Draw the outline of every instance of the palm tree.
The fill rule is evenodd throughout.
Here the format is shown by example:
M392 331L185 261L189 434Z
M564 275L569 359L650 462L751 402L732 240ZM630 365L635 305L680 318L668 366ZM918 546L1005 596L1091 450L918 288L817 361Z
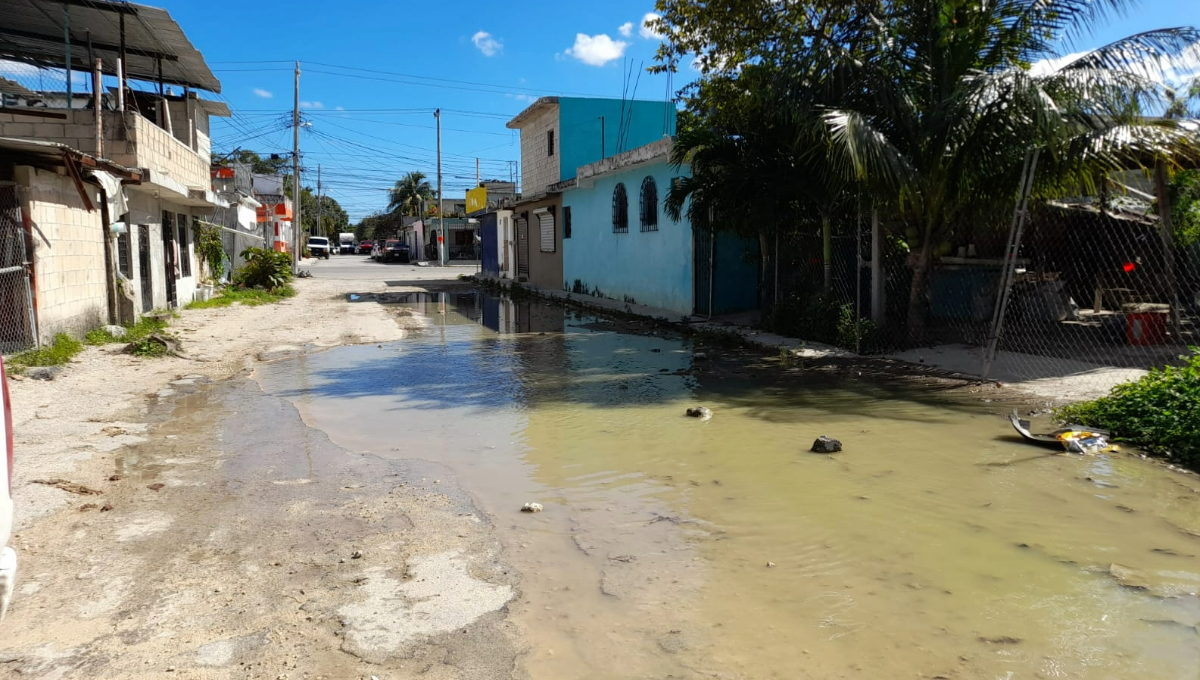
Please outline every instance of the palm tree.
M1081 186L1091 190L1102 173L1197 156L1197 139L1173 121L1146 119L1142 112L1163 109L1166 91L1160 81L1162 65L1177 63L1200 43L1200 34L1193 28L1170 28L1138 34L1088 52L1052 69L1053 47L1081 35L1111 14L1134 4L1127 0L999 0L987 3L953 3L916 0L895 3L856 45L859 53L828 70L850 85L835 93L837 102L825 112L836 170L870 184L876 197L900 210L901 217L921 235L913 255L908 314L910 335L919 339L923 326L922 303L935 246L958 225L980 219L995 222L1015 195L1025 156L1037 149L1040 153L1035 192L1048 197Z
M424 173L417 171L410 171L395 183L394 187L388 190L389 204L387 209L389 213L399 211L402 216L419 216L422 201L432 200L434 196L433 190Z

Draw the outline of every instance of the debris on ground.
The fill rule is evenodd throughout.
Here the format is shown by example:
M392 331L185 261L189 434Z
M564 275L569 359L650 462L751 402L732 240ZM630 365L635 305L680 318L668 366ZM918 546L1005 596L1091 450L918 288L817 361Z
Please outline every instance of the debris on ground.
M164 483L158 482L160 483L156 483L148 485L147 488L154 491L158 491L165 487Z
M90 511L99 507L97 504L92 503L88 503L83 505L79 507L79 511L82 512Z
M702 420L708 420L713 416L713 412L707 407L699 406L701 407L691 407L686 410L686 415L689 417L698 418Z
M535 502L527 502L522 506L521 511L526 512L533 513L542 512L544 508L542 504Z
M826 454L830 454L842 451L842 445L840 441L823 435L815 440L810 450L812 452Z
M55 379L62 369L60 366L45 366L41 367L32 367L25 370L24 377L35 380L50 381Z
M363 555L362 551L358 550L354 550L351 555L351 559L360 559L364 556Z
M58 478L43 480L31 480L31 483L40 484L54 487L67 492L83 495L100 495L104 492L71 481Z

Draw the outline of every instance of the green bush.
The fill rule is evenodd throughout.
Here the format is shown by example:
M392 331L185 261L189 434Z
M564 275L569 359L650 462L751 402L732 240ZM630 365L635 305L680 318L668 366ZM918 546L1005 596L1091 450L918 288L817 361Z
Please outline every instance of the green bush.
M40 348L24 351L13 356L7 361L8 366L18 370L30 367L51 366L61 365L66 363L83 349L83 343L76 339L64 333L59 333L54 336L53 342Z
M225 256L219 227L200 222L196 222L194 229L195 233L194 247L200 260L208 265L212 279L219 282L224 274L225 262Z
M204 301L195 301L186 305L186 309L206 309L228 307L235 303L239 303L245 306L256 306L273 303L296 295L295 289L289 285L284 285L270 291L258 288L244 288L228 287L222 290L219 295Z
M1056 411L1056 416L1065 421L1110 431L1117 440L1127 442L1154 454L1167 455L1194 469L1200 469L1200 350L1193 347L1183 366L1154 370L1137 381L1122 384L1113 388L1108 395L1096 400L1071 405Z
M97 328L88 332L84 338L87 345L100 345L123 342L125 343L138 341L153 333L162 332L168 325L167 321L158 316L144 316L134 324L126 326L126 334L121 337L116 337L103 328Z
M878 325L868 319L858 319L856 339L856 317L853 303L842 302L834 297L823 294L790 295L780 300L770 321L769 330L779 334L804 340L832 345L853 351L857 348L862 354L882 349L882 333Z
M246 264L235 276L235 283L246 288L258 288L271 291L284 287L292 278L292 262L289 254L261 248L248 248L240 255L246 260Z

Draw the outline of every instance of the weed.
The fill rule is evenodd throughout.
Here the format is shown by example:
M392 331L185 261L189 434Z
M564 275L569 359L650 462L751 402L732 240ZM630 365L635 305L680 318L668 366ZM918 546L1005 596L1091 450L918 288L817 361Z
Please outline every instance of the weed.
M1183 366L1155 369L1139 380L1118 385L1105 397L1064 407L1054 412L1057 418L1081 425L1106 429L1118 440L1128 442L1155 454L1168 456L1194 469L1200 469L1200 349L1193 347Z
M129 353L135 356L146 358L159 358L165 356L168 352L167 347L161 343L145 338L134 341L130 346Z
M59 333L54 336L53 342L38 349L28 350L15 355L6 363L15 369L21 369L32 367L61 365L66 363L83 349L83 343L76 339L64 333Z
M235 303L239 303L245 306L256 306L274 303L296 295L295 289L289 285L284 285L269 291L259 288L226 287L218 295L205 301L194 301L186 305L185 309L207 309L229 307Z
M284 287L292 278L292 266L291 257L286 253L260 248L248 248L241 255L246 262L245 266L234 275L235 283L246 288L259 288L269 290L273 290Z

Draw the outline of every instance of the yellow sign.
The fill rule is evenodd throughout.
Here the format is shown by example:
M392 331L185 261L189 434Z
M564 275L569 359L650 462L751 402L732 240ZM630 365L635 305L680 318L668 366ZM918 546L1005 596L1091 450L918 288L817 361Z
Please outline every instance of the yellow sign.
M486 187L479 187L466 192L466 211L468 215L487 208L487 192Z

